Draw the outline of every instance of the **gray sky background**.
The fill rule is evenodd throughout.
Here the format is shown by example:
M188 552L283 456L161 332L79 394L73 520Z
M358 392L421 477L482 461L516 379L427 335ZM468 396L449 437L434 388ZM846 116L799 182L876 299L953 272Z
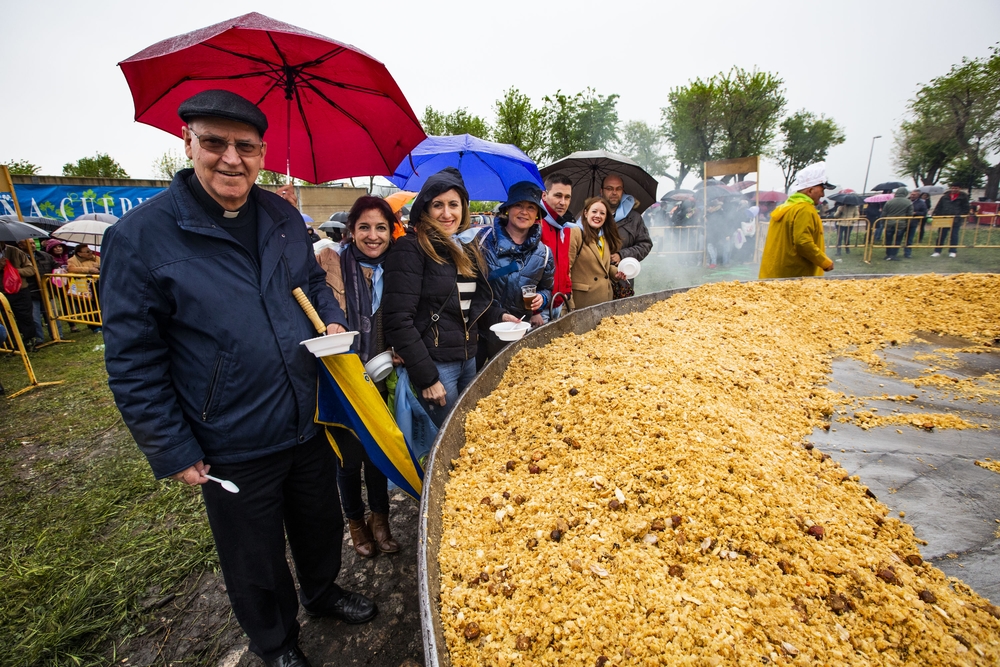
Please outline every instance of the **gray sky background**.
M360 48L385 63L419 117L427 104L447 112L461 106L492 119L493 102L514 85L536 102L559 89L572 94L589 86L604 94L618 93L620 119L658 122L669 88L737 66L773 71L784 79L789 112L802 108L834 118L846 131L847 140L827 157L831 182L861 190L872 137L877 134L868 185L899 177L891 167L892 136L917 88L964 58L983 57L1000 37L1000 1L984 0L887 2L846 0L836 3L720 0L712 3L547 1L473 2L341 2L297 0L233 3L179 0L167 3L104 0L4 2L4 37L0 45L7 65L6 102L0 109L0 126L4 127L0 160L25 159L42 166L44 174L60 174L63 164L100 151L115 157L132 177L152 177L154 159L181 142L159 130L133 122L133 101L117 63L157 41L254 10ZM782 189L781 171L771 163L762 170L761 187Z

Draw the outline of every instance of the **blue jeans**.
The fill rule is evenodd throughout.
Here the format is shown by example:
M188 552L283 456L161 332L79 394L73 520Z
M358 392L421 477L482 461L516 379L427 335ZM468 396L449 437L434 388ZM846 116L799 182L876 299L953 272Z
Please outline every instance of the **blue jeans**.
M476 359L470 359L463 362L435 362L439 376L439 380L443 385L446 391L446 403L443 407L436 404L429 404L421 394L419 400L433 422L440 428L448 415L454 407L460 394L474 379L476 375Z

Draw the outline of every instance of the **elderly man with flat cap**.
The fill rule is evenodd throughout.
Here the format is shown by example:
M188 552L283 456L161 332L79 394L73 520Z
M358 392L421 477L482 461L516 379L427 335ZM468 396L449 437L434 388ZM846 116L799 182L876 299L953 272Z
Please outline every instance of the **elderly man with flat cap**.
M827 182L825 162L820 162L804 168L799 172L793 185L794 193L772 212L764 249L762 254L759 279L771 278L817 276L834 269L834 262L824 252L825 245L821 219L817 207L825 191L837 187Z
M315 421L316 361L299 343L316 333L291 294L299 286L310 298L330 333L345 331L346 321L317 263L300 213L284 200L253 185L266 153L267 118L252 102L228 91L212 90L197 94L179 105L185 151L195 167L177 172L168 190L134 208L105 234L101 294L109 383L122 416L156 476L200 486L235 616L250 639L250 648L270 666L305 667L309 664L298 648L298 600L310 614L335 617L349 623L367 623L378 611L372 600L337 586L344 524L335 485L335 455ZM286 533L300 586L298 599L286 559ZM240 492L231 494L207 474L236 483Z

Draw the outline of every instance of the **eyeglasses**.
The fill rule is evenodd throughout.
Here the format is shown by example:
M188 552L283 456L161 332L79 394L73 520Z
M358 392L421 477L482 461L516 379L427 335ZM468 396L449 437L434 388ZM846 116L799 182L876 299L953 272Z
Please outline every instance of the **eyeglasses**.
M197 140L201 148L209 152L217 154L225 154L230 145L234 146L238 155L242 157L256 157L261 155L264 144L250 141L240 140L230 142L220 137L208 134L199 135L192 128L188 127L188 129Z

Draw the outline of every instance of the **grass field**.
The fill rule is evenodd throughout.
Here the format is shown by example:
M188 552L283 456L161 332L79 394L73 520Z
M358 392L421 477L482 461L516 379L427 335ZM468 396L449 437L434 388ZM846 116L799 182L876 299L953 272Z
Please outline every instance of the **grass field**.
M12 400L0 399L0 665L106 665L114 660L116 647L141 633L150 603L190 575L216 568L216 557L198 493L184 486L155 481L115 409L107 385L101 336L85 331L73 336L75 343L45 347L30 356L40 381L63 380L63 385L38 389ZM839 257L833 276L875 273L972 272L1000 270L1000 249L962 249L957 259L929 257L930 250L916 249L912 260L864 263L860 249ZM639 293L716 281L756 279L757 267L746 263L711 269L685 265L673 256L652 256L645 260L636 286ZM25 385L25 374L19 358L0 357L0 380L10 393Z
M155 481L113 405L104 368L101 335L85 332L73 335L75 343L45 347L30 356L40 381L62 379L63 385L41 388L11 400L0 399L0 590L0 665L107 665L121 643L142 630L140 611L148 599L173 586L196 570L215 567L215 553L198 493L189 488ZM9 392L26 384L20 358L0 358L0 378Z

